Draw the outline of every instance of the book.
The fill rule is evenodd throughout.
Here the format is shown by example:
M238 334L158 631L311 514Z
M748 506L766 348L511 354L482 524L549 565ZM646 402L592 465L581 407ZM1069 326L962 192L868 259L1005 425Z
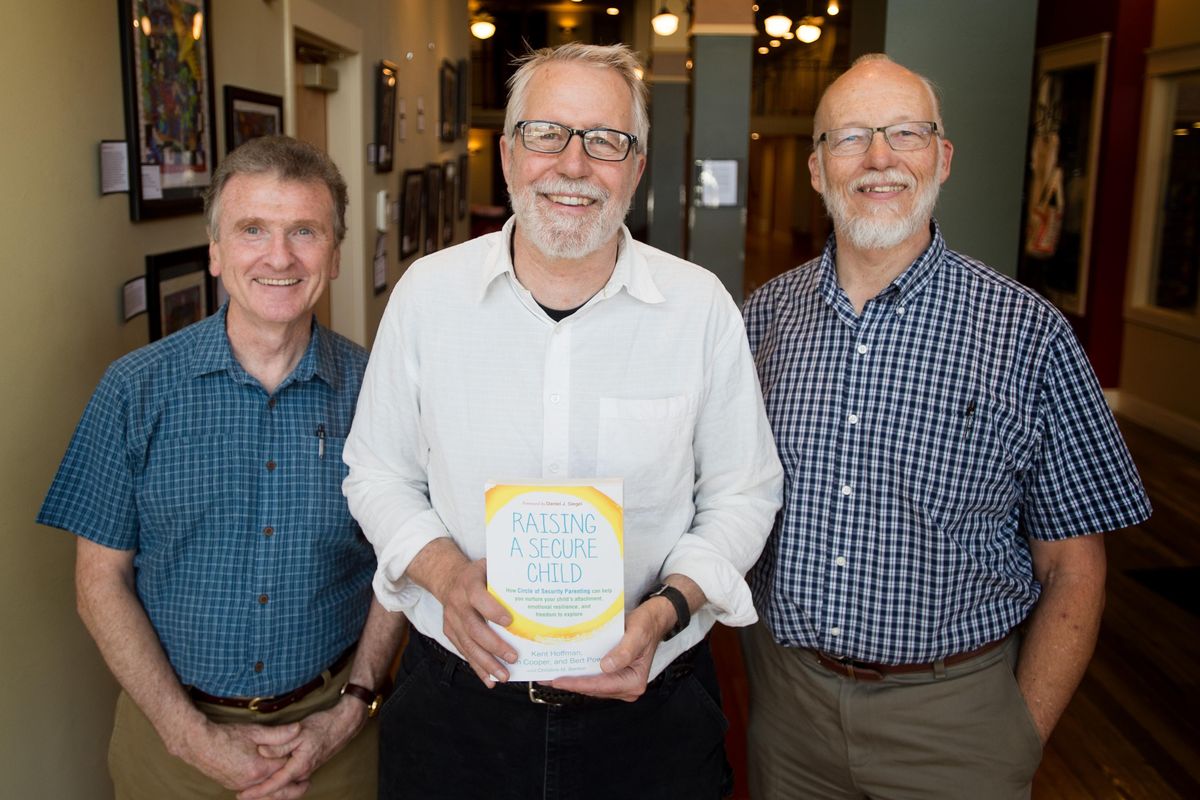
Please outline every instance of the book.
M584 481L488 482L485 487L485 508L488 590L510 613L514 622L506 628L489 623L518 653L518 661L509 668L510 680L525 681L549 680L562 676L600 674L599 660L617 644L624 632L624 604L622 479L597 479Z

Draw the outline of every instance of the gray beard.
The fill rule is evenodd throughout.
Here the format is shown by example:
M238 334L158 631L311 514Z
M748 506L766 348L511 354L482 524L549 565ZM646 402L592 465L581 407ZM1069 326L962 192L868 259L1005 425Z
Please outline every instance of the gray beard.
M620 229L633 198L617 199L602 189L582 180L575 181L563 178L544 179L514 192L510 185L510 197L517 223L525 237L544 255L551 258L578 260L593 254L611 240ZM553 214L552 210L539 207L537 200L538 194L572 194L593 198L600 206L600 212L579 220L564 219Z
M838 235L856 248L864 250L887 249L895 247L922 231L929 223L938 198L941 184L941 164L939 158L933 178L918 194L911 213L904 217L897 216L891 209L879 209L877 214L869 216L852 212L848 201L841 192L829 190L826 184L823 157L818 156L818 166L822 188L822 199ZM904 177L903 183L912 179Z

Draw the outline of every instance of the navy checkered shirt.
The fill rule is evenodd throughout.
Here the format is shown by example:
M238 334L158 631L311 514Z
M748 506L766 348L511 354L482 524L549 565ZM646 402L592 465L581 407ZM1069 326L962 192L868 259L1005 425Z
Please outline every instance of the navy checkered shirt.
M743 310L785 476L784 505L762 557L750 578L757 606L779 643L879 663L925 663L999 639L1024 620L1039 598L1027 537L1051 540L1122 528L1149 516L1149 501L1086 358L1062 316L1040 296L980 263L948 249L935 224L932 245L858 315L836 279L833 236L821 256L763 285Z
M367 358L363 349L314 323L311 343L294 371L271 396L234 359L225 330L225 310L111 364L84 412L37 520L114 549L135 550L136 589L180 682L220 696L269 696L287 692L318 674L359 638L370 603L375 555L350 515L340 486L348 470L341 457ZM317 431L324 433L323 456Z

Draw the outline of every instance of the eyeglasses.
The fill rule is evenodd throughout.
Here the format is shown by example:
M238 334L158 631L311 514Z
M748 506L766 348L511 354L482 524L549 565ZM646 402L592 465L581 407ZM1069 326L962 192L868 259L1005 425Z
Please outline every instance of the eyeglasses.
M605 161L623 161L639 140L636 135L608 128L575 129L550 121L523 120L516 123L514 128L520 135L524 147L530 151L548 154L560 153L566 149L572 137L578 135L582 142L585 153L592 158Z
M890 147L895 151L914 151L926 148L934 136L938 134L937 122L902 122L886 126L873 128L863 127L840 128L823 132L818 139L818 144L825 143L828 151L835 156L854 156L864 154L869 150L875 133L880 132Z

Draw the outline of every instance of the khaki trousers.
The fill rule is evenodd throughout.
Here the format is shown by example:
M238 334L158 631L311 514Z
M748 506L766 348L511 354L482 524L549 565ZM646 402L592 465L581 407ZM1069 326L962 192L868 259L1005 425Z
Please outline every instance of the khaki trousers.
M1041 759L1042 745L1013 674L1020 643L1015 635L1001 647L946 669L940 678L929 672L890 676L878 681L859 681L838 675L817 663L810 650L778 646L762 621L741 634L750 688L750 716L748 739L750 789L753 800L797 800L801 798L876 798L883 800L971 798L977 800L1029 798L1033 775Z
M116 800L228 800L237 796L185 762L171 755L148 719L123 690L118 700L108 759ZM377 800L378 720L370 720L354 739L313 774L305 800ZM326 675L325 685L300 701L282 710L268 714L201 703L196 706L216 723L287 724L330 707L340 700L339 692L351 668L348 664L337 676Z

